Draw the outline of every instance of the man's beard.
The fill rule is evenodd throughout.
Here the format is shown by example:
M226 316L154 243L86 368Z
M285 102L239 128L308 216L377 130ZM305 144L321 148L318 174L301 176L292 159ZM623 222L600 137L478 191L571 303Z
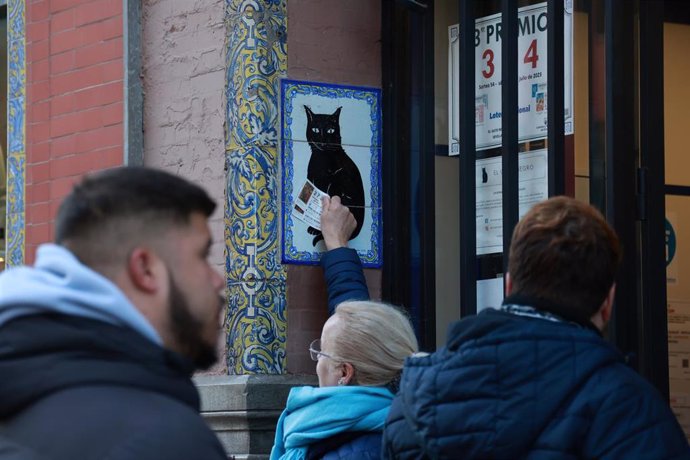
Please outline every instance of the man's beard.
M206 343L203 338L204 324L191 314L188 301L186 297L179 288L177 284L170 274L169 278L170 292L170 322L173 335L180 348L181 354L191 359L197 369L205 370L209 368L217 361L218 357L215 345ZM222 297L219 296L219 305L222 305Z

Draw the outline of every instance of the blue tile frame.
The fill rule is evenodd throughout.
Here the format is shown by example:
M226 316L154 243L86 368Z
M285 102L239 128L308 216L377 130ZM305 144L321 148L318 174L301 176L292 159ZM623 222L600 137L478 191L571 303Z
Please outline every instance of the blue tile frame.
M8 123L7 142L8 148L7 157L7 203L6 262L7 268L22 265L25 259L25 186L26 166L25 117L26 95L25 18L25 0L9 0L7 4L8 18L8 68L7 113Z
M371 187L370 196L372 218L371 231L371 245L368 251L357 251L364 267L377 268L382 266L382 231L381 186L381 92L380 88L363 87L283 79L281 83L281 107L282 169L282 213L281 220L283 227L281 244L284 263L304 265L318 265L322 253L315 251L301 251L294 247L292 229L294 225L292 217L293 199L292 181L294 173L293 166L293 144L291 128L292 122L292 100L295 95L315 95L331 98L347 98L363 100L369 104L370 114L371 142L370 140L371 158L370 183Z

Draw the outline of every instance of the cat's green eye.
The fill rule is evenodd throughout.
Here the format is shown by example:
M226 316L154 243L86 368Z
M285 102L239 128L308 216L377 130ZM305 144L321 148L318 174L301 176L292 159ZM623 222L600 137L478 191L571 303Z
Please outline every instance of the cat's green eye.
M314 133L319 133L319 128L317 128L313 127L312 130Z

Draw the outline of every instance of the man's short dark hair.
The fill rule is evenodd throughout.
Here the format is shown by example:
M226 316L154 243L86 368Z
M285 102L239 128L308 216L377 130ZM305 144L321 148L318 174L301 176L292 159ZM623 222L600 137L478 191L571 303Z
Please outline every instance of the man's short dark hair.
M537 204L523 217L514 230L510 251L509 271L513 284L512 294L526 296L542 301L541 305L551 305L554 313L573 321L586 321L597 312L614 282L621 255L618 237L600 213L592 206L562 195Z
M187 225L193 213L200 213L208 217L215 209L215 203L202 188L184 179L161 170L142 167L120 167L99 172L85 177L62 202L56 218L55 229L55 243L68 247L84 264L94 267L123 260L135 245L174 226Z

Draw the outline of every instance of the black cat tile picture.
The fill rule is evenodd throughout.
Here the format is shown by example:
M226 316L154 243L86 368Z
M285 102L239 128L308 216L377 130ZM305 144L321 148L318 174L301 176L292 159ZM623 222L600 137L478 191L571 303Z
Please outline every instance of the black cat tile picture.
M307 170L307 179L319 189L331 196L339 196L343 205L348 206L357 221L357 225L350 238L351 241L358 236L362 228L365 211L365 204L364 189L360 172L357 166L344 150L342 145L339 120L342 107L338 107L332 114L315 114L308 106L304 106L307 118L306 137L310 147L311 154ZM313 246L322 239L321 231L309 226L308 230L310 234L316 235L313 240Z
M352 87L286 80L282 84L282 224L282 241L283 263L317 264L325 248L318 224L318 216L308 199L317 204L321 195L339 196L342 202L349 207L358 223L349 241L349 246L357 251L364 266L377 267L381 265L381 246L380 153L380 90L375 88Z

